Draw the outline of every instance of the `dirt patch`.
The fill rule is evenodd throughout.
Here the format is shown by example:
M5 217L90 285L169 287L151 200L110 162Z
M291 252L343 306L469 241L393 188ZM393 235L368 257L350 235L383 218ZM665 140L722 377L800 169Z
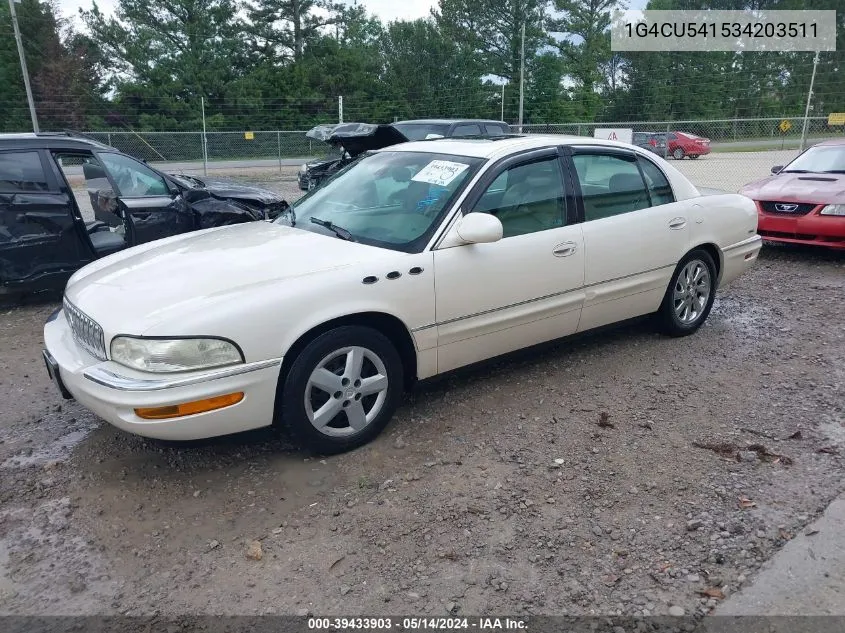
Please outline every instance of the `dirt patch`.
M839 309L845 299L844 256L810 249L767 247L753 272L721 292L707 325L693 337L672 340L655 334L649 322L640 321L534 350L422 386L409 396L382 438L359 451L325 460L301 454L273 430L184 446L148 441L116 431L52 392L40 364L41 324L53 305L28 306L3 312L2 401L0 439L0 613L250 614L311 612L319 614L628 614L704 613L752 578L760 565L843 491L845 336ZM739 447L722 453L700 445ZM747 450L763 443L767 451Z

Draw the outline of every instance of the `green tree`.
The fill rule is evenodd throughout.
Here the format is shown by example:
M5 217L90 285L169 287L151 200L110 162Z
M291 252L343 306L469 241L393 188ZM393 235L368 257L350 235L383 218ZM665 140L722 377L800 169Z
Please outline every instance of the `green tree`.
M413 21L397 21L389 25L381 44L381 53L385 68L383 78L384 90L392 105L390 116L401 119L428 117L463 116L482 113L487 116L485 98L490 91L483 90L481 66L476 57L463 55L459 45L453 40L445 36L433 19L420 19Z
M248 8L252 32L255 38L254 44L261 53L273 59L280 58L291 58L295 61L301 60L307 45L322 36L326 27L339 25L343 19L343 5L327 0L255 0Z
M50 3L33 0L23 0L16 8L40 127L44 130L88 127L90 121L89 114L100 106L104 89L96 48L83 36L73 33L57 15L56 10ZM0 3L0 84L3 88L0 98L0 131L15 131L32 129L19 59L7 3Z
M609 29L612 11L619 6L621 0L554 0L555 9L563 15L549 21L550 29L560 37L556 44L562 58L565 74L575 83L572 89L574 105L574 113L578 120L594 120L601 106L601 98L599 92L603 87L605 76L602 71L612 59Z
M93 40L99 43L104 55L110 60L117 93L116 104L123 113L122 121L134 120L141 125L159 125L174 119L195 123L199 118L200 97L204 95L212 111L217 103L221 103L229 83L243 74L247 62L243 23L236 17L238 5L234 0L172 0L166 3L155 0L119 0L112 17L104 15L95 2L91 10L80 12Z
M538 51L550 43L545 27L547 2L543 0L439 0L438 8L432 12L443 36L457 43L460 55L470 58L480 66L482 76L495 75L504 79L513 87L509 92L507 112L515 113L517 109L518 91L522 61L522 28L525 27L525 63L526 79L529 80Z

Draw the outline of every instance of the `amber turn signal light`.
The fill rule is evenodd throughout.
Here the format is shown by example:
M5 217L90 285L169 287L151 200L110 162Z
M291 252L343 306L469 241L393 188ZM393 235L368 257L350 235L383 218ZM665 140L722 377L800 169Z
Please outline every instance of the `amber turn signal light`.
M164 419L180 417L211 411L227 407L238 403L244 399L244 392L238 392L225 395L174 405L158 407L144 408L135 408L135 413L138 417L146 419Z

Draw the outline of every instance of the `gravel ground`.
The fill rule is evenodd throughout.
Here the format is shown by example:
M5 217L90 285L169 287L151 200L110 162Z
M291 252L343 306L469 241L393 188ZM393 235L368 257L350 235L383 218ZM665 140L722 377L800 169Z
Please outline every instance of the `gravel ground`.
M845 327L840 314L845 295L845 253L767 246L755 270L720 293L708 323L693 338L662 338L643 320L523 353L417 387L381 438L354 453L323 459L297 452L282 435L269 430L185 446L149 441L111 429L75 403L61 401L48 382L40 359L42 321L59 304L49 301L0 311L4 345L0 354L0 564L0 613L35 614L403 614L702 614L754 577L761 564L845 490Z

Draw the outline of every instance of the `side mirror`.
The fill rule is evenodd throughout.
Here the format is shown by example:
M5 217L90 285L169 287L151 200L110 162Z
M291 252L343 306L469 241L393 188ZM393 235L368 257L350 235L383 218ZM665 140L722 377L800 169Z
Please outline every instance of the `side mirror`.
M781 172L785 166L779 165L771 168L771 173L773 174L777 174Z
M457 234L464 242L472 244L483 243L492 243L501 240L503 236L503 226L500 220L494 216L486 213L469 213L458 222L456 229Z

